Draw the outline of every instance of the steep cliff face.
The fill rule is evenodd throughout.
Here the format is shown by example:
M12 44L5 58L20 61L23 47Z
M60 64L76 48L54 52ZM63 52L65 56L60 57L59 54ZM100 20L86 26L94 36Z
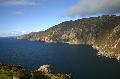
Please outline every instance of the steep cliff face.
M113 58L117 58L119 61L120 57L120 24L116 26L112 29L112 30L104 35L104 36L103 38L102 36L100 40L95 42L94 45L96 45L98 47L99 53L100 54L101 54L108 57Z
M99 50L99 54L110 57L120 59L120 27L120 16L114 16L116 15L109 16L105 15L107 16L103 16L87 18L80 19L73 21L66 21L52 27L44 31L40 32L36 32L24 35L17 37L19 39L35 40L39 41L52 42L59 42L73 44L91 44L96 48Z

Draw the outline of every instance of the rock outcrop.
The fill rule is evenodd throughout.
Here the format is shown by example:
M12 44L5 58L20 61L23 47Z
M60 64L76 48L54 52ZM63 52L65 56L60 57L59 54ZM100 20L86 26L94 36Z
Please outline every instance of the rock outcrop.
M111 16L107 15L105 15L101 16L88 18L79 19L74 21L66 21L52 27L44 31L39 32L35 32L28 34L27 34L20 36L16 37L19 39L23 39L37 41L44 41L49 43L53 42L57 42L73 44L87 44L92 45L99 50L99 53L97 54L103 55L107 57L120 59L120 27L120 16L112 15Z
M51 72L50 65L42 65L44 66L40 66L40 68L36 71L48 72L46 73Z
M33 73L35 79L43 79L43 77L47 77L44 79L72 79L71 75L61 73L57 73L51 70L50 65L42 65L44 66L40 66L40 68L34 72Z
M33 71L29 71L24 69L20 66L16 65L12 65L0 64L0 75L1 73L7 76L9 77L6 79L71 79L73 78L69 75L61 73L57 73L52 71L51 72L50 65L46 65L40 66L41 67L37 70ZM1 79L1 75L0 78Z

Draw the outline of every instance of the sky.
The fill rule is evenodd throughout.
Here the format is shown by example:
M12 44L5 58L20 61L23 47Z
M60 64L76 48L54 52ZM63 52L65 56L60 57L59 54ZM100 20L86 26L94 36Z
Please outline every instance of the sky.
M120 0L0 0L0 37L13 36L19 35L31 32L35 32L45 30L64 21L66 21L78 19L80 18L94 16L106 14L119 14L120 12Z

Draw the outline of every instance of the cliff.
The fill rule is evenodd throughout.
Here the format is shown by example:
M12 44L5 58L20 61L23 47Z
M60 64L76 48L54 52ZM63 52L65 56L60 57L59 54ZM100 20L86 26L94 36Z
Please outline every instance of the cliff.
M112 15L111 16L107 15L102 15L104 16L93 17L80 19L73 21L66 21L52 27L44 31L38 32L33 32L29 34L21 35L23 36L18 36L17 39L24 39L28 40L39 41L52 42L59 42L73 44L86 44L93 45L93 47L98 49L99 50L98 54L101 55L103 55L107 57L120 59L120 27L120 16Z

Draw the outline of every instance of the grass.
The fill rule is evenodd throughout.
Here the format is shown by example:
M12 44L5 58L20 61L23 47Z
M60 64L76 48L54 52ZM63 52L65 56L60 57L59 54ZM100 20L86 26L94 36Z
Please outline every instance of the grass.
M13 79L8 75L10 74L0 73L0 79Z
M7 71L2 71L4 72L0 72L0 79L12 79L12 73Z

